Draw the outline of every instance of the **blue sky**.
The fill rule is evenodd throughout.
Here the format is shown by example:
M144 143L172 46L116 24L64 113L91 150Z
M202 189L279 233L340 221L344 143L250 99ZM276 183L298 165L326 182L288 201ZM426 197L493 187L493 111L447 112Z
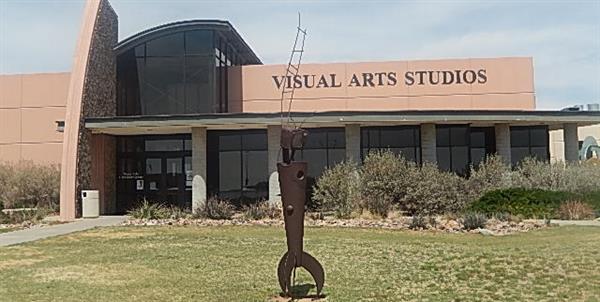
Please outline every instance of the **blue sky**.
M266 64L286 62L295 32L297 12L301 12L304 24L309 31L304 62L343 62L475 57L531 56L534 60L535 85L539 109L557 109L574 104L600 102L600 0L578 1L297 1L190 1L112 0L112 4L119 16L121 39L153 26L172 21L190 19L225 19L230 21ZM68 71L79 28L83 5L82 1L56 1L0 0L0 70L1 74Z

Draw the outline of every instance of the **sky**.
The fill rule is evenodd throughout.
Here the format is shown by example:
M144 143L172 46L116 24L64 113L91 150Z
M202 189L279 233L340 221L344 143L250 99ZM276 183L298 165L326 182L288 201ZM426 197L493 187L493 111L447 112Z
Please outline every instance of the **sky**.
M147 28L173 21L192 19L222 19L230 21L265 64L286 64L295 35L298 11L302 16L302 22L308 32L303 63L377 61L452 58L526 56L533 57L537 106L541 109L559 109L576 104L600 103L600 0L574 1L319 1L281 1L123 0L110 0L119 17L119 38L123 39ZM0 74L70 71L84 3L76 0L0 0Z

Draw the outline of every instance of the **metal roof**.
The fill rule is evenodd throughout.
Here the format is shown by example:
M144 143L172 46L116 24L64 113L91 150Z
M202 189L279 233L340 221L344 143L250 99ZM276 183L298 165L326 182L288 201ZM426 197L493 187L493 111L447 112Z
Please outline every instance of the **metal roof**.
M140 32L125 39L118 43L114 48L117 55L118 55L142 43L149 41L158 37L172 33L197 29L209 29L219 31L226 35L229 41L235 46L239 53L246 58L246 64L262 64L262 62L251 48L236 30L230 22L222 20L184 20L165 24L150 28Z
M346 124L359 124L365 126L374 126L418 124L426 123L445 124L470 124L478 126L492 126L493 124L504 123L515 126L522 125L548 125L550 129L561 129L564 123L575 123L579 126L600 124L600 112L539 111L497 110L435 110L433 111L341 111L319 112L296 112L292 114L297 122L302 123L305 128L340 126ZM265 128L269 125L281 125L280 113L219 113L215 114L158 115L154 116L128 116L87 118L84 125L93 132L120 135L127 135L155 133L188 133L192 127L205 127L209 129L240 129Z

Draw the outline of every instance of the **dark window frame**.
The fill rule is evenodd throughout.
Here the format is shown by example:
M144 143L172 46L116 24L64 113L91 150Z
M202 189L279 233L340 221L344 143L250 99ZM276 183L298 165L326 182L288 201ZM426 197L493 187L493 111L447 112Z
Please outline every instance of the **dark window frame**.
M412 148L415 155L414 162L420 165L422 162L422 156L420 132L420 125L401 125L399 126L379 126L361 127L360 142L361 161L364 161L367 154L373 150L383 150L395 148ZM411 146L403 146L397 145L395 146L382 144L382 130L412 130L413 141ZM372 143L371 136L372 132L376 132L377 140L378 144ZM364 153L366 148L366 154Z

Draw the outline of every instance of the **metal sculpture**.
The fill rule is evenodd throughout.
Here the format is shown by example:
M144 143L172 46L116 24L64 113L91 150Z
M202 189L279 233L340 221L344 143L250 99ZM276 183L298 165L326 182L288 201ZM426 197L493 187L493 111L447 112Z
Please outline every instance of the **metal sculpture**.
M307 162L298 162L294 161L295 151L302 148L308 134L307 131L299 128L282 128L281 139L281 145L283 156L283 162L277 164L283 207L283 211L288 251L282 256L277 269L280 287L285 294L290 295L292 276L293 270L298 267L302 267L308 271L316 282L317 296L321 293L324 283L324 271L322 265L311 255L303 251L304 219L304 212L306 185Z

